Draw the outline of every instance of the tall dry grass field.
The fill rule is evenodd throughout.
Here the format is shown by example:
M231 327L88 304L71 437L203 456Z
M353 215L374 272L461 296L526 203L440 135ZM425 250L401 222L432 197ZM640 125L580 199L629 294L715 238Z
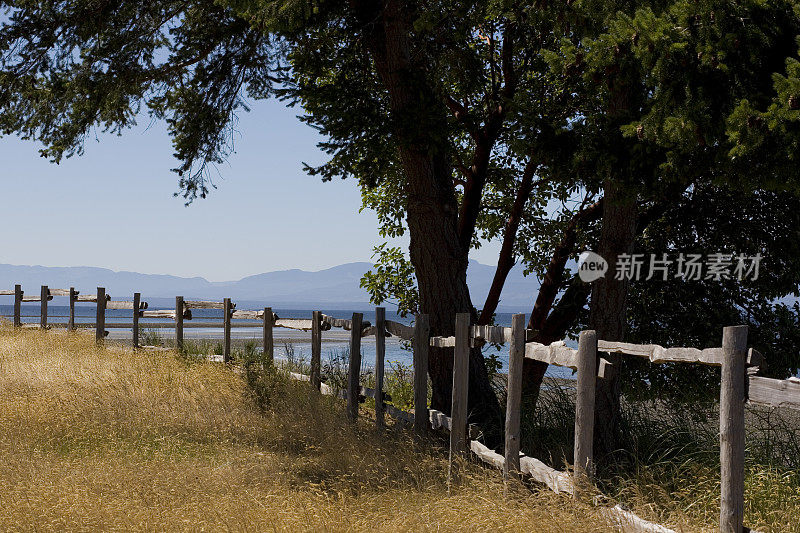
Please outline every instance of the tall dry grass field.
M188 531L345 530L421 531L605 531L611 528L596 509L562 496L512 486L506 498L498 474L468 465L464 483L447 494L445 462L438 451L414 450L410 440L398 431L378 436L366 421L355 429L346 423L337 400L312 394L305 384L294 384L273 375L259 397L261 409L242 378L219 364L190 362L172 353L135 353L118 346L96 347L92 338L78 334L0 329L0 531L184 530Z

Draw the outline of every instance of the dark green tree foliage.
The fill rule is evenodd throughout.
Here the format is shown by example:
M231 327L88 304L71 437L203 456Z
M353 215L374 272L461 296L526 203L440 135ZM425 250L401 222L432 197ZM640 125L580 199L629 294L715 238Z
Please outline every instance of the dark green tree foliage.
M324 178L353 176L366 188L384 186L398 195L381 205L395 205L379 215L411 231L410 257L415 268L421 309L431 314L434 334L451 334L455 313L473 310L466 284L467 254L472 243L483 191L506 116L513 116L514 98L538 98L545 86L542 77L534 75L533 45L541 32L534 26L515 22L532 7L480 2L428 4L424 8L408 2L161 2L144 4L120 1L111 3L3 2L7 21L0 30L2 131L43 142L43 155L56 160L80 152L84 138L96 127L116 132L132 124L140 110L167 120L175 143L181 190L189 200L208 191L207 165L220 161L230 151L230 128L246 97L260 98L273 95L304 106L306 121L329 139L322 145L332 156L327 164L307 170ZM499 417L498 405L490 389L481 355L472 353L470 401L478 418ZM434 350L431 360L435 407L448 410L452 358L446 351ZM521 167L527 155L506 147L503 158Z
M134 123L141 111L167 121L179 164L180 188L187 200L206 195L209 185L208 165L222 161L232 149L232 128L237 110L245 110L245 92L256 98L271 95L272 72L279 67L269 35L252 28L247 21L214 2L132 1L15 1L0 3L4 22L0 30L0 132L40 141L44 146L40 153L55 162L83 151L84 142L94 129L119 133Z
M800 18L794 2L761 2L676 1L670 2L576 2L569 11L569 28L554 49L542 51L552 69L562 73L567 85L574 88L576 111L564 126L574 134L572 168L590 190L604 190L604 211L601 236L596 249L609 260L613 271L617 256L633 252L637 234L663 211L675 205L685 190L708 181L743 192L769 188L796 191L798 182L791 159L753 148L745 136L734 137L731 126L746 100L761 109L780 96L779 85L792 86L774 73L784 72L798 52L796 39L800 29ZM591 305L590 325L602 339L622 340L628 328L628 281L605 279L594 284ZM614 375L598 382L595 450L601 456L617 447L620 380ZM642 322L657 319L640 308ZM611 356L614 370L623 366L618 356ZM758 128L758 120L753 119L750 126Z
M792 131L798 117L792 106L798 106L797 50L798 16L795 2L747 2L734 5L722 2L582 2L538 12L550 25L539 33L530 76L540 77L538 98L533 98L536 88L526 87L527 96L517 96L511 119L507 118L492 160L472 245L479 246L483 240L501 239L527 160L506 157L506 147L512 147L512 153L531 154L538 181L547 185L535 189L525 209L515 246L515 255L525 262L527 270L543 277L553 250L582 198L569 204L553 219L543 210L546 200L567 200L580 188L602 196L603 179L622 181L637 200L644 218L677 200L684 189L703 179L745 190L768 188L797 190ZM394 180L365 194L365 204L383 213L382 226L387 237L402 233L403 206ZM583 232L579 243L596 248L598 239ZM525 9L528 24L536 18ZM566 275L561 289L570 282Z
M659 259L664 252L674 261L679 253L694 254L722 253L749 256L762 255L757 280L748 275L741 281L734 275L727 280L706 279L706 272L700 280L678 278L674 264L668 280L662 280L659 272L650 281L633 282L628 313L631 341L647 343L653 342L668 346L715 347L721 344L722 328L727 325L745 324L749 326L749 344L766 355L767 365L760 374L780 378L796 374L800 368L800 307L784 296L797 296L800 276L800 199L793 194L761 191L752 193L744 193L721 189L705 183L686 192L679 203L667 210L660 219L651 223L637 243L637 252L646 254L655 253ZM648 362L626 359L624 383L630 394L647 397L667 397L679 401L713 400L718 394L719 371L700 365L670 364L668 370Z
M736 136L732 126L748 102L757 108L792 99L787 93L796 79L797 36L800 31L800 19L795 2L707 2L680 1L619 4L604 2L582 3L574 24L588 26L598 23L601 12L610 13L596 33L576 28L554 53L546 52L552 66L564 73L580 99L572 130L577 136L576 168L599 179L610 174L625 178L640 191L663 187L664 183L688 184L711 177L749 189L773 185L783 188L797 185L797 175L788 173L790 158L756 153L742 145L747 134ZM743 166L768 162L777 163L770 171L743 173ZM777 181L773 171L779 167L790 180ZM785 122L797 121L797 114L788 115Z

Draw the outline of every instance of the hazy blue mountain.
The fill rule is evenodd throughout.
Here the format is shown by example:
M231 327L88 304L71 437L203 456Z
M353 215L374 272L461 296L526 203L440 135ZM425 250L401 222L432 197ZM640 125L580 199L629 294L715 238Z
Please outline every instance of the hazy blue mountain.
M147 274L90 267L49 267L0 264L0 289L13 289L14 284L20 283L28 294L38 294L40 285L45 284L53 288L68 288L72 286L84 293L91 293L100 285L115 299L129 299L135 291L153 306L169 305L177 294L189 299L203 299L218 300L229 296L242 308L269 305L276 307L302 307L323 306L329 308L369 308L369 297L359 286L360 277L371 267L370 263L358 262L345 264L314 272L295 269L271 272L249 276L237 281L210 282L201 277L186 278L167 275ZM515 268L510 274L505 286L500 306L501 311L530 311L538 288L538 281L532 277L522 277L522 268ZM471 260L468 271L468 280L474 304L480 308L490 287L495 268Z

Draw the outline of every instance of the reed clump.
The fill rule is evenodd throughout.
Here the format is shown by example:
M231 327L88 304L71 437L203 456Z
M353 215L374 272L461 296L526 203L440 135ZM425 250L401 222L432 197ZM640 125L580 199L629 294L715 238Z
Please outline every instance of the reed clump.
M595 458L602 465L597 477L600 491L608 497L633 509L641 517L660 524L669 524L673 529L691 531L718 531L720 504L719 421L718 407L713 403L705 405L687 404L681 405L659 400L634 400L623 396L620 447L609 456ZM793 410L747 405L746 413L745 525L759 531L800 531L800 413ZM523 417L522 450L562 470L571 462L574 433L575 393L573 381L546 377L534 416Z

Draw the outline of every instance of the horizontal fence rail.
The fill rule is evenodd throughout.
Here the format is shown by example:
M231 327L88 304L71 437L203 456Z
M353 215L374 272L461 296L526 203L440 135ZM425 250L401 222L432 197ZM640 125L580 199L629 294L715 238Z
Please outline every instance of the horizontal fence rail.
M750 376L748 382L748 398L750 402L783 408L789 408L800 410L800 379L796 378L790 378L786 380L781 380L756 376Z

